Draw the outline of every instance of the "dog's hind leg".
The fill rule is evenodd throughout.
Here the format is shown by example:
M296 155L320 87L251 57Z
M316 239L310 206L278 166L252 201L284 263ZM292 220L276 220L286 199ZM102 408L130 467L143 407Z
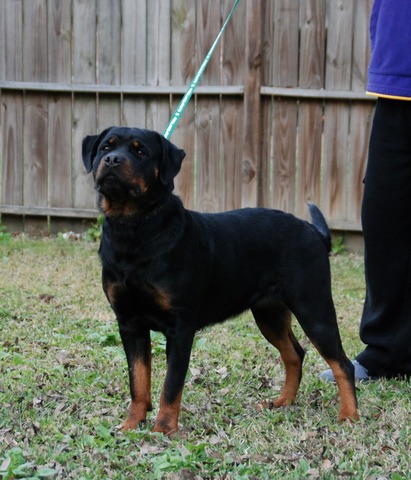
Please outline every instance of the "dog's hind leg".
M335 377L340 397L340 409L339 420L357 420L359 417L357 409L357 405L354 376L354 367L346 355L343 348L339 331L334 306L331 296L324 294L321 297L313 295L314 299L322 298L321 302L316 299L314 303L310 305L306 302L303 306L300 302L293 310L305 333L331 368Z
M261 332L268 341L279 350L283 362L285 367L285 383L278 398L273 403L273 407L287 406L294 402L302 376L302 367L304 356L304 351L293 334L291 327L291 312L285 305L279 302L267 302L259 305L252 308L252 313Z

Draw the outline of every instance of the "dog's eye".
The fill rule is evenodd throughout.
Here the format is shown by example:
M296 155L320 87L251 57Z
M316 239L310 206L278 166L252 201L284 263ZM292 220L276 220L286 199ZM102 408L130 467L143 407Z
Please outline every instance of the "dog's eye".
M135 154L139 156L143 156L145 155L145 151L139 146L135 146L134 149Z
M103 145L101 148L102 151L109 151L111 149L110 145Z

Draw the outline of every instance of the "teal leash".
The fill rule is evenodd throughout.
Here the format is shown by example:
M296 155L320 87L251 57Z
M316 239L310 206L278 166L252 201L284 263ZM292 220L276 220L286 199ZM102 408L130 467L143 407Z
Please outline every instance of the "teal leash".
M192 95L199 82L216 47L227 25L239 2L239 0L235 0L235 2L232 8L219 33L209 51L200 67L190 85L188 89L184 95L177 108L171 118L163 134L166 139L169 139L171 135L174 131Z

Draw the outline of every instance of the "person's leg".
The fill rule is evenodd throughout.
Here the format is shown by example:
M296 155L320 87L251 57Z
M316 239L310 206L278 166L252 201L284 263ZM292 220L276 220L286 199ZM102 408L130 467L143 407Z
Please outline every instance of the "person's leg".
M360 337L367 346L363 352L357 356L357 361L367 369L371 376L389 376L411 373L411 101L378 99L370 141L362 211L362 219L365 247L366 300L360 327Z

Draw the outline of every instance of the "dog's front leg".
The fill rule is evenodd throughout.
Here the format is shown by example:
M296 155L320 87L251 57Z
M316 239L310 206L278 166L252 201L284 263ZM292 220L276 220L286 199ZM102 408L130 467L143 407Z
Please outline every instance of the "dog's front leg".
M194 332L188 331L178 331L177 333L167 337L167 373L160 400L160 409L156 419L153 432L162 432L168 436L178 431L178 421L180 410L183 387L189 364L190 357L194 336Z
M150 331L147 329L140 329L130 328L126 325L122 325L119 321L119 327L120 333L127 359L129 375L131 402L129 408L128 418L122 423L122 429L127 430L135 429L141 423L145 422L147 411L152 410L151 397L151 348Z

